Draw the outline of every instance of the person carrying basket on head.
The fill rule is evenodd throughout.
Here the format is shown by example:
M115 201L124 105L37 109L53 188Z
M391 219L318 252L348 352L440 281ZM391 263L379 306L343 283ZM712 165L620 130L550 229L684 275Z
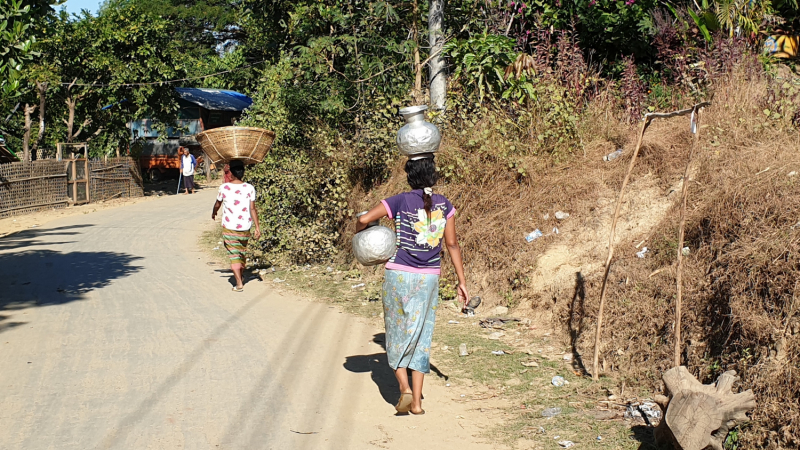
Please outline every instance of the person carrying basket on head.
M224 183L219 188L217 198L213 208L211 218L215 220L218 210L223 207L222 224L224 245L229 257L231 266L236 282L232 290L236 292L243 292L243 273L246 263L246 249L251 233L251 228L256 227L252 237L259 239L261 235L257 209L255 204L256 196L256 191L253 186L242 181L245 171L244 165L241 161L233 160L229 164L232 181Z

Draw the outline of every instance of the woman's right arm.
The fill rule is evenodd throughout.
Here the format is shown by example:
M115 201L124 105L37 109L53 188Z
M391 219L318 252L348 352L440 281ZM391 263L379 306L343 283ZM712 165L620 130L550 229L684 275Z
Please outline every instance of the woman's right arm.
M211 219L214 220L215 220L217 214L220 207L222 206L223 202L219 200L218 199L215 203L213 208L212 211Z
M386 207L382 204L384 203L380 203L365 214L357 218L356 227L356 232L359 232L366 228L369 223L380 219L387 216Z
M466 285L466 280L464 272L462 255L457 237L455 225L455 218L454 216L447 219L444 236L447 249L455 268L458 279L458 294L462 303L462 307L465 307L469 297Z

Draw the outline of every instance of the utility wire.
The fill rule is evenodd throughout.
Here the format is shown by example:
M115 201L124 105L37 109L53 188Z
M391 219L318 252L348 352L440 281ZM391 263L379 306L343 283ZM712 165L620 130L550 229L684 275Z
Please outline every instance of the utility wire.
M65 86L99 87L124 87L145 86L169 84L188 81L203 79L253 67L267 62L267 60L264 60L241 67L227 70L207 75L202 76L185 78L163 81L140 83L126 83L114 84L92 83L80 84L82 83L72 83L62 82L61 84Z

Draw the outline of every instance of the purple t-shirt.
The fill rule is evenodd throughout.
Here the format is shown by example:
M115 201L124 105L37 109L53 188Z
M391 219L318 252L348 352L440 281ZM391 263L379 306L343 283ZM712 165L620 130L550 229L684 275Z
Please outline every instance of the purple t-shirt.
M440 274L441 260L441 248L447 219L451 218L455 213L455 208L443 195L433 194L431 215L430 220L424 210L423 190L414 190L382 200L388 216L395 220L397 253L386 264L386 269L428 274Z

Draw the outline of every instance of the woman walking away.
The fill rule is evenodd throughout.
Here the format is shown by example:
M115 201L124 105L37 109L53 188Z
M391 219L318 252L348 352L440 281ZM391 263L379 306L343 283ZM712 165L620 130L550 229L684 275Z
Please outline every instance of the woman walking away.
M251 233L251 226L255 227L254 239L259 239L261 234L256 206L256 192L253 186L243 182L244 172L244 165L241 161L235 160L230 163L230 170L232 181L222 184L219 189L217 198L212 212L211 219L215 220L219 208L223 207L222 221L224 246L228 253L230 259L231 267L235 277L236 285L233 289L234 292L243 292L243 272L246 262L245 252Z
M365 229L369 223L386 216L394 219L397 238L397 251L386 265L385 278L382 291L386 332L386 347L389 363L394 371L400 387L401 396L396 408L399 413L425 414L421 404L424 375L430 371L430 350L438 298L442 243L443 237L455 269L458 279L458 295L463 305L468 297L461 253L456 234L455 221L455 208L443 195L433 194L432 188L438 179L432 152L409 159L405 166L408 183L413 190L386 199L367 213L359 217L356 226L356 232ZM409 385L407 368L412 370L412 379Z

